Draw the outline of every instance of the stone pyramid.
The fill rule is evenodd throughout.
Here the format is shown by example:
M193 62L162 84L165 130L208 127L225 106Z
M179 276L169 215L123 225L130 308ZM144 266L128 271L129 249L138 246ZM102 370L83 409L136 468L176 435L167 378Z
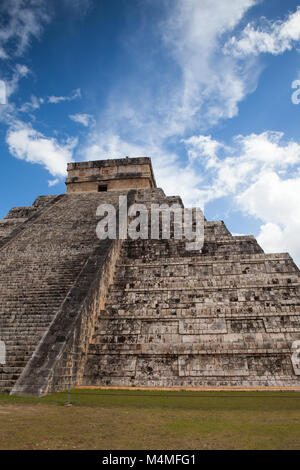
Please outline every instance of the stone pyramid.
M14 208L0 223L0 338L6 349L5 363L0 364L0 391L18 395L41 395L66 389L70 382L72 386L223 387L298 389L300 385L300 370L297 353L300 343L300 303L299 270L288 254L265 254L253 236L232 236L222 221L204 221L204 245L201 251L185 250L185 241L172 237L168 239L99 239L96 234L97 208L100 204L112 204L118 213L119 196L127 196L128 207L135 202L150 208L152 204L183 204L179 197L168 197L156 186L150 158L125 159L68 164L67 194L56 196L40 196L31 207Z

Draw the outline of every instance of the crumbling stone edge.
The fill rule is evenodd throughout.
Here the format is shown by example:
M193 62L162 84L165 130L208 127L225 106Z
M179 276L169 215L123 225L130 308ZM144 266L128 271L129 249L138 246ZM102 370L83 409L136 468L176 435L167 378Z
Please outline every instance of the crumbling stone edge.
M109 286L112 282L116 263L119 257L122 241L118 239L114 240L107 239L99 241L93 252L89 257L50 325L9 395L20 396L42 396L52 393L66 390L69 384L73 386L80 385L86 360L88 348L94 329L95 322L100 311L104 309ZM135 201L136 190L130 190L127 199L129 207Z

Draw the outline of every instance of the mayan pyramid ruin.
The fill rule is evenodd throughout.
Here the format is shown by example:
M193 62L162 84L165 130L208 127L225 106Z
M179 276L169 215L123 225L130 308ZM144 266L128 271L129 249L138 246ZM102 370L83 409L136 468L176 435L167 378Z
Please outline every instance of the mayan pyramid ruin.
M125 158L68 164L67 193L62 195L38 197L31 207L14 207L0 223L0 340L5 346L5 360L0 366L0 391L18 395L40 396L57 391L65 390L70 382L74 386L213 387L259 387L295 388L300 386L300 367L294 359L295 345L300 339L300 304L299 269L287 253L265 254L253 236L232 236L222 221L205 221L204 245L201 251L187 251L184 239L110 239L100 240L96 235L97 207L101 204L113 204L118 214L119 195L127 196L128 205L138 202L150 208L151 204L183 204L179 196L167 197L162 189L157 189L150 158Z

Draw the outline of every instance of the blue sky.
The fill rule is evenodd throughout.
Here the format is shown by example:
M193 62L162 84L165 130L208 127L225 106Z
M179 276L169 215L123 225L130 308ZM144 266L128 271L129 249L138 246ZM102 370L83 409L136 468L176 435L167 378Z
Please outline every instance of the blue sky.
M300 260L300 170L300 106L297 93L300 83L300 10L296 1L264 0L70 0L2 0L0 6L0 148L1 182L0 217L4 217L11 207L31 204L38 195L65 193L66 162L108 158L151 156L158 184L169 195L180 194L187 206L202 205L208 219L223 219L233 234L254 234L266 252L290 252L299 264Z

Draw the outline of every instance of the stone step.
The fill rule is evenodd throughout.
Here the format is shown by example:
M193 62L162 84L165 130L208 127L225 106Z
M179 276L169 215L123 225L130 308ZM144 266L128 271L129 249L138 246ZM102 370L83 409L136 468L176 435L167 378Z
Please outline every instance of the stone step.
M220 263L225 265L229 263L252 263L263 262L274 264L279 266L287 263L292 264L295 266L290 256L286 253L267 254L263 253L247 254L248 253L238 254L231 253L231 255L225 258L222 256L208 256L203 259L200 253L195 256L188 259L179 256L172 258L162 256L160 260L151 261L147 264L146 260L136 259L126 259L126 253L120 259L116 266L133 265L144 265L155 266L175 264L183 264L208 265L211 263ZM300 271L296 267L295 271Z
M300 273L291 268L280 272L270 269L266 262L238 263L217 264L211 263L207 264L185 263L172 263L168 264L154 265L146 263L142 264L122 265L117 266L114 281L123 280L140 279L167 278L174 277L187 278L192 280L199 279L223 277L233 279L245 279L246 275L248 280L251 276L256 279L264 278L264 276L279 279L289 277L300 278Z
M193 306L206 304L206 308L211 308L213 304L218 305L218 309L221 302L228 308L231 304L233 308L237 305L242 306L246 302L262 302L266 305L272 306L277 305L282 307L285 305L299 305L300 285L295 286L276 286L276 289L269 286L243 287L238 288L226 286L215 288L195 288L182 286L181 288L177 287L148 288L134 289L111 289L106 304L107 307L118 305L122 308L131 308L134 303L138 309L143 305L152 308L162 308L166 307L179 308L188 308Z
M4 367L1 367L0 365L0 380L11 379L13 379L13 377L18 376L22 371L24 365L20 366L14 366L8 365Z
M42 333L45 329L45 327L38 327L35 325L28 326L27 324L23 325L21 324L17 327L2 326L0 322L0 336L14 334L18 332L22 334L27 333L30 335L34 335L40 333Z
M129 305L111 304L107 303L106 310L102 311L101 317L107 316L134 317L143 316L157 318L161 316L166 317L186 316L188 317L224 315L251 316L261 314L273 315L298 314L300 311L300 302L298 298L294 298L294 303L290 300L286 302L273 302L267 301L263 302L257 301L232 302L225 304L222 302L208 304L199 302L189 303L183 306L178 307L172 303L157 303L155 300L141 303L133 303Z
M0 340L5 341L6 345L11 344L24 344L28 344L31 342L35 342L44 334L45 330L46 329L36 332L30 332L30 330L25 330L19 333L20 332L6 332L0 331Z
M131 277L125 279L120 276L116 276L114 280L115 289L125 290L134 289L142 290L152 288L159 288L184 289L189 288L193 289L212 288L221 288L230 287L243 288L252 286L256 287L260 281L263 286L278 286L276 287L295 286L300 285L300 277L296 276L285 276L285 277L270 275L256 275L258 276L252 275L231 276L229 275L225 276L202 278L195 277L194 279L189 278L189 276L171 276L150 278L145 275L138 278Z
M50 321L53 316L50 314L30 314L32 313L19 314L17 313L13 314L5 312L1 312L0 315L0 324L3 322L8 322L8 323L17 321L21 321L22 322L23 320L29 323L35 324L40 323L48 323L48 321Z

